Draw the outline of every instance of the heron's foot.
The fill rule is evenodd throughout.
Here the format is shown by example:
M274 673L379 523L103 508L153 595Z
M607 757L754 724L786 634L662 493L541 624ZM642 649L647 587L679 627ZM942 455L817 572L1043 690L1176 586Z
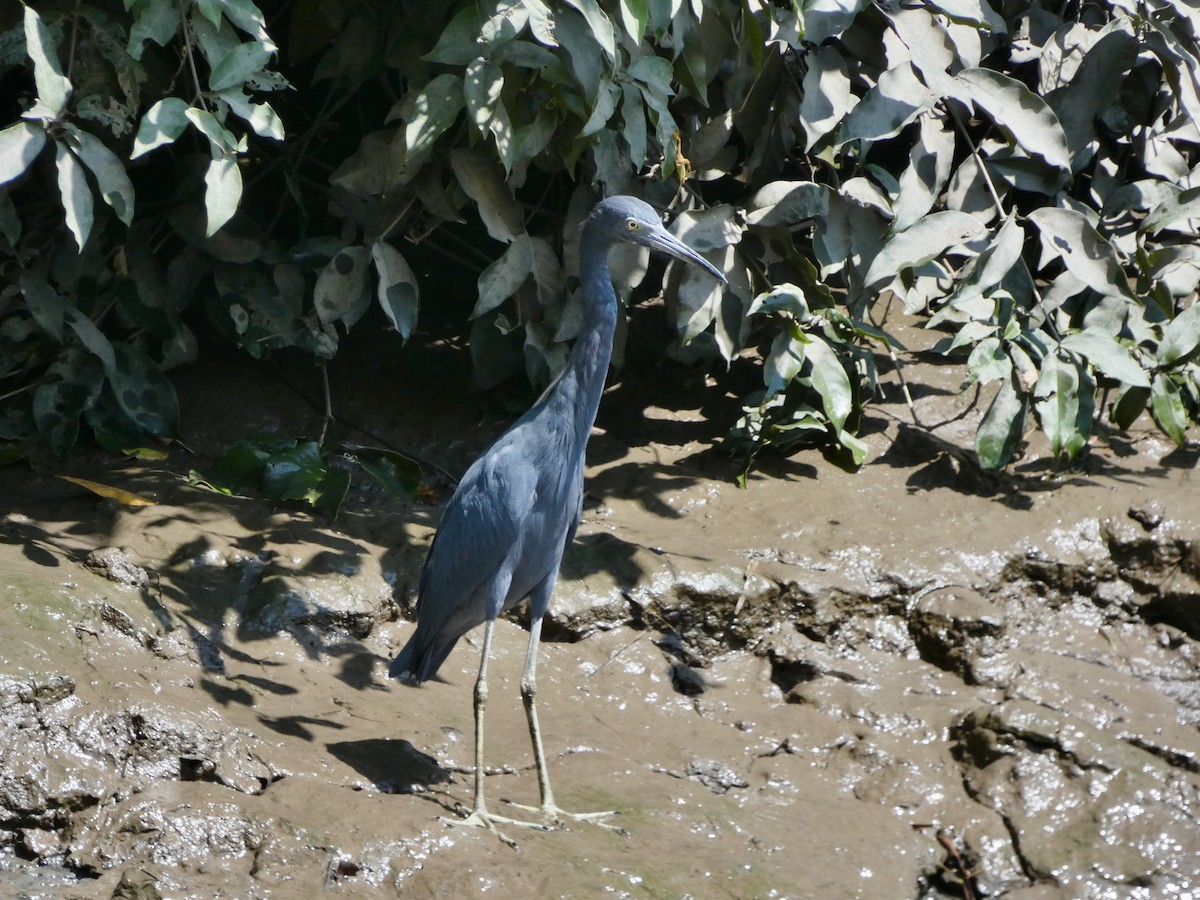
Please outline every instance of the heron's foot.
M504 802L519 810L540 814L544 820L557 823L561 823L567 820L591 823L606 830L623 835L629 834L623 827L609 823L603 820L620 814L616 811L610 811L575 813L563 810L553 803L535 807L516 803L512 801L505 800Z
M529 828L544 831L554 830L543 822L538 822L523 820L492 814L485 808L475 808L466 818L459 818L439 817L448 826L460 827L465 826L486 828L505 844L516 849L518 844L502 832L499 825Z

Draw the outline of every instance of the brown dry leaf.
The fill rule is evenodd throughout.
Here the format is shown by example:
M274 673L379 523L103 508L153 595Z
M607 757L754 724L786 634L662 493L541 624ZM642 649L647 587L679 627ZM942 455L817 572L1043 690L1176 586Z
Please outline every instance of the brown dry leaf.
M60 475L61 479L78 485L102 497L114 500L123 505L132 507L155 505L155 501L146 498L134 493L118 488L88 480L70 476Z

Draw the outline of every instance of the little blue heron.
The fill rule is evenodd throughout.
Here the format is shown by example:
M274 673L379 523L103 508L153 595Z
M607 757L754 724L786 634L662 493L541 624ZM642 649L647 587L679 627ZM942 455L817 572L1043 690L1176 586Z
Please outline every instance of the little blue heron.
M563 553L574 537L581 516L585 449L595 420L610 360L618 309L608 267L609 250L620 241L641 245L699 267L724 283L723 275L700 255L668 232L650 205L625 195L600 201L583 223L580 247L583 323L563 371L541 398L469 468L449 502L426 559L419 584L416 630L390 666L389 675L415 685L433 677L461 636L481 623L485 625L479 670L474 692L475 736L475 787L472 813L456 823L483 826L498 834L497 823L546 828L545 824L501 817L487 811L484 794L484 714L488 695L487 666L496 618L528 596L531 622L527 653L520 687L535 756L541 801L540 812L544 821L600 820L613 812L568 814L555 805L535 705L537 652L542 621L548 609Z

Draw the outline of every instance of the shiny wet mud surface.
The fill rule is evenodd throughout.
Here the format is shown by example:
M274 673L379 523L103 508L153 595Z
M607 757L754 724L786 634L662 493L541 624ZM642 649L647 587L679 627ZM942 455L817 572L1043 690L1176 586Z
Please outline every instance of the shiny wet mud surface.
M415 690L387 681L386 664L411 629L405 615L439 508L390 500L367 486L356 488L337 522L188 485L185 473L253 429L308 430L315 416L273 380L233 367L192 376L188 437L196 456L151 463L78 458L67 472L145 494L155 506L120 508L49 474L0 469L0 895L53 898L463 897L1127 898L1200 897L1200 509L1193 452L1173 451L1148 431L1101 443L1079 471L1055 475L1033 449L1011 478L983 477L961 461L978 409L925 435L895 422L907 413L886 403L872 413L870 464L851 476L809 453L735 488L727 465L702 451L714 432L700 411L665 399L651 384L620 383L606 398L591 450L585 521L565 565L539 662L539 700L558 804L571 811L617 809L624 836L575 822L556 832L514 831L515 851L485 832L446 827L472 800L471 698L479 641L461 643L442 670L443 680ZM488 725L489 803L537 803L537 784L518 689L526 632L508 620L496 628ZM416 411L392 403L375 431L460 471L495 430L473 428L469 411ZM970 401L948 389L918 402L931 421L949 420ZM345 401L350 419L377 421L379 397Z

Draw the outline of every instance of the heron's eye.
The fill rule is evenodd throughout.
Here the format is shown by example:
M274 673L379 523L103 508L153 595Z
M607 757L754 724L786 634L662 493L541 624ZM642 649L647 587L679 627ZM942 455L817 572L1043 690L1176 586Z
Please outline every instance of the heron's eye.
M626 219L626 229L632 232L641 229L641 225L637 220L633 218Z

